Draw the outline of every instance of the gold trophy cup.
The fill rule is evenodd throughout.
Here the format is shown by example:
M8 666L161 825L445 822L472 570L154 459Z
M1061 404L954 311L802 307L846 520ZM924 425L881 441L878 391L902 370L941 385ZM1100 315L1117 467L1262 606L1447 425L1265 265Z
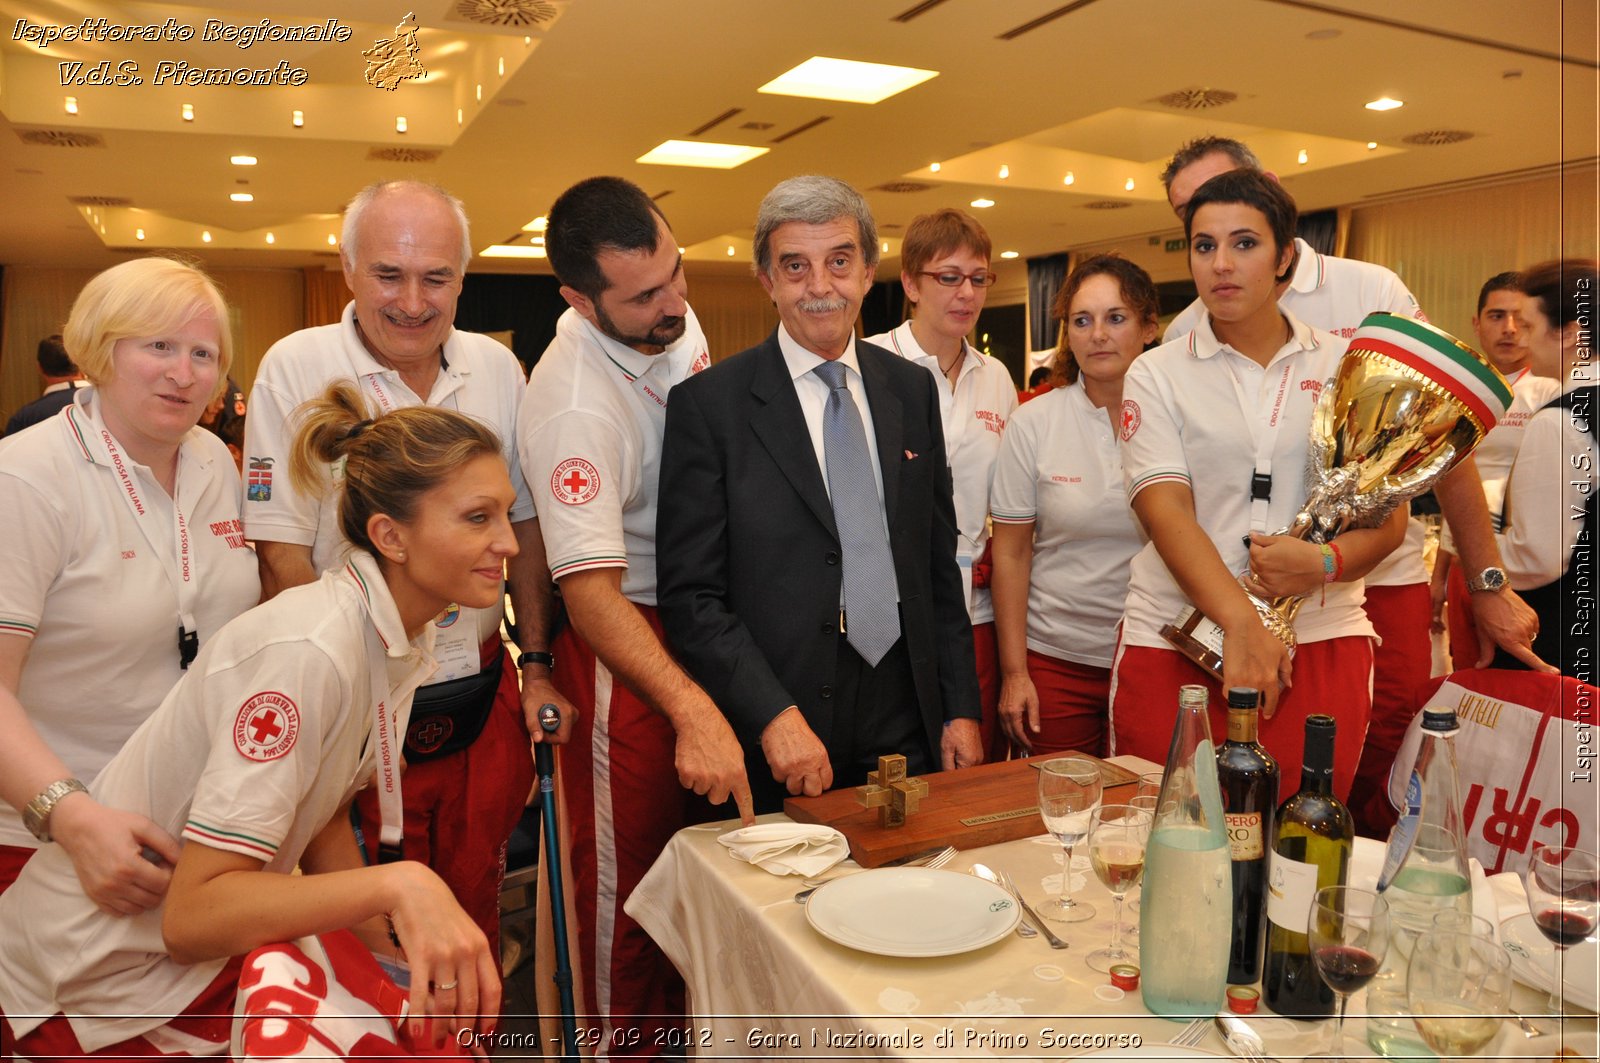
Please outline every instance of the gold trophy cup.
M1484 356L1431 324L1387 313L1370 314L1350 340L1333 386L1324 390L1312 419L1307 472L1308 498L1290 525L1278 533L1325 544L1349 528L1376 527L1398 506L1427 491L1455 463L1471 452L1503 415L1512 398L1510 387ZM1190 605L1161 634L1188 658L1221 682L1223 675L1223 630ZM1305 596L1285 596L1268 601L1246 591L1263 624L1285 643L1291 655L1296 645L1293 623Z

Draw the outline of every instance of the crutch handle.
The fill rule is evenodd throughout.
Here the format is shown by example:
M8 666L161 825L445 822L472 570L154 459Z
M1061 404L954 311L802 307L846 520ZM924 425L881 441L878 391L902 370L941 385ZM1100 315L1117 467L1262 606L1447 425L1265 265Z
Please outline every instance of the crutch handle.
M552 747L550 741L535 743L534 752L536 772L541 778L541 789L545 788L544 784L549 781L554 771ZM553 735L559 728L562 714L556 705L547 702L539 707L537 718L540 730L547 735Z

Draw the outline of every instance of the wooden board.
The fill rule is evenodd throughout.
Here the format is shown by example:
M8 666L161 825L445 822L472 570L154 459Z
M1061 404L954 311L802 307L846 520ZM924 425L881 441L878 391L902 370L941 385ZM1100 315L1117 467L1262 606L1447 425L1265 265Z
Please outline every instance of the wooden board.
M852 857L864 867L877 867L891 860L939 846L951 845L964 850L1037 835L1044 831L1037 808L1037 763L1068 754L1055 753L982 765L954 772L924 775L930 791L903 827L881 828L878 810L861 807L855 788L838 789L814 798L790 797L785 800L784 813L797 822L824 824L838 829L848 840ZM1135 773L1089 756L1101 766L1106 804L1132 797L1137 780Z

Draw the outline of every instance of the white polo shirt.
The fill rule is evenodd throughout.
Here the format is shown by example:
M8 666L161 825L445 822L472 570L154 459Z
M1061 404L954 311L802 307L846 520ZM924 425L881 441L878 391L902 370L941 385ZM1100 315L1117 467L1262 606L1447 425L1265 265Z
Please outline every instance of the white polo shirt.
M246 430L244 525L250 538L312 547L312 563L319 574L341 563L351 547L339 528L336 491L326 489L319 501L296 492L287 471L296 429L295 408L319 396L337 379L355 383L374 412L424 404L458 411L484 422L497 434L516 496L510 518L517 523L536 515L517 459L516 413L525 382L521 365L507 348L486 336L454 329L444 344L443 364L427 397L416 396L402 381L399 372L380 365L365 347L355 326L355 303L349 303L338 324L305 329L285 337L270 348L260 364L250 398ZM478 644L496 635L503 610L499 604L489 609L461 609L476 627Z
M536 494L548 564L554 579L589 569L623 568L621 593L636 604L656 605L656 519L661 451L667 399L674 384L710 365L708 345L691 308L685 312L685 334L659 355L645 355L605 335L569 307L557 321L556 335L532 370L518 412L516 433L526 480Z
M1311 419L1319 394L1334 379L1346 341L1303 324L1285 311L1293 335L1264 367L1217 341L1206 314L1187 336L1146 353L1134 362L1125 379L1121 440L1128 501L1152 483L1179 482L1191 488L1197 519L1230 571L1242 574L1248 567L1247 532L1254 530L1270 533L1288 525L1306 499L1305 476ZM1123 637L1129 645L1171 648L1159 632L1189 603L1151 542L1132 559ZM1361 581L1327 584L1325 600L1319 590L1304 601L1294 627L1299 641L1307 643L1349 635L1374 634L1362 607L1364 596ZM1251 485L1259 454L1269 461L1274 483L1264 513L1252 521Z
M1006 367L996 359L986 357L963 341L963 359L954 387L939 369L937 357L924 352L914 339L909 319L894 330L865 339L928 369L936 379L948 463L951 471L958 536L956 557L968 589L968 611L974 624L993 621L993 607L988 588L970 588L972 563L982 556L989 539L989 497L1004 430L1018 404L1016 387Z
M1280 299L1279 307L1309 325L1348 340L1369 313L1383 311L1427 321L1416 299L1394 272L1377 264L1325 255L1312 249L1303 239L1295 238L1299 257L1290 285ZM1408 521L1406 540L1364 577L1365 586L1394 586L1428 582L1428 574L1422 560L1423 528L1417 521ZM1204 306L1198 298L1169 325L1162 339L1169 342L1192 330Z
M91 790L107 806L141 812L176 837L261 860L265 871L289 875L312 839L375 772L384 743L377 725L379 703L394 739L404 735L415 689L432 668L432 625L410 643L374 560L359 551L316 583L291 589L237 619L206 644L187 674L100 775ZM43 846L0 902L0 1007L19 1036L58 1012L66 1014L82 1046L90 1051L152 1029L190 1005L226 963L225 958L182 965L169 958L161 934L164 903L132 918L105 915L83 893L70 859L58 844Z
M1560 394L1562 387L1560 380L1535 375L1525 367L1506 379L1512 386L1513 400L1505 414L1487 434L1473 453L1483 486L1492 525L1497 532L1502 530L1508 479L1529 422L1534 413ZM1453 538L1448 523L1441 527L1440 548L1454 553Z
M1124 610L1130 561L1144 542L1142 530L1127 504L1118 440L1105 410L1094 408L1080 383L1047 392L1016 410L1007 428L995 473L991 504L995 523L1033 523L1034 535L1028 599L1027 646L1036 652L1090 666L1110 668L1114 652L1116 629Z
M1593 481L1596 447L1586 428L1592 412L1580 407L1570 410L1559 408L1538 410L1528 421L1505 490L1504 516L1507 528L1496 537L1510 585L1518 591L1534 590L1559 578L1571 563L1573 549L1584 523L1581 519ZM1565 393L1593 383L1593 371L1580 361L1559 390ZM1591 542L1597 529L1586 529Z
M192 428L180 446L174 498L103 429L95 388L80 387L73 404L34 429L0 440L0 513L5 513L6 533L0 536L0 634L31 639L16 694L40 736L79 779L89 784L183 674L179 657L180 586L185 590L202 648L227 622L260 600L257 564L239 523L239 478L231 454L214 434ZM0 801L0 845L33 847L38 844L9 805ZM190 547L187 585L177 523L179 512Z

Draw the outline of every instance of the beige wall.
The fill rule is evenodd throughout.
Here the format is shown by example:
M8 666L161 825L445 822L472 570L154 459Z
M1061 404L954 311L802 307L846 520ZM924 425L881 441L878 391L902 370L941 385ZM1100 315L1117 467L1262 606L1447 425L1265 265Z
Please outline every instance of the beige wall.
M92 270L48 269L10 267L4 272L4 331L0 338L0 418L8 418L17 408L38 396L40 389L36 366L37 343L42 337L61 331L78 291L96 272ZM271 343L303 326L303 285L300 270L277 270L225 270L211 272L229 305L235 353L232 375L248 393L259 361Z

